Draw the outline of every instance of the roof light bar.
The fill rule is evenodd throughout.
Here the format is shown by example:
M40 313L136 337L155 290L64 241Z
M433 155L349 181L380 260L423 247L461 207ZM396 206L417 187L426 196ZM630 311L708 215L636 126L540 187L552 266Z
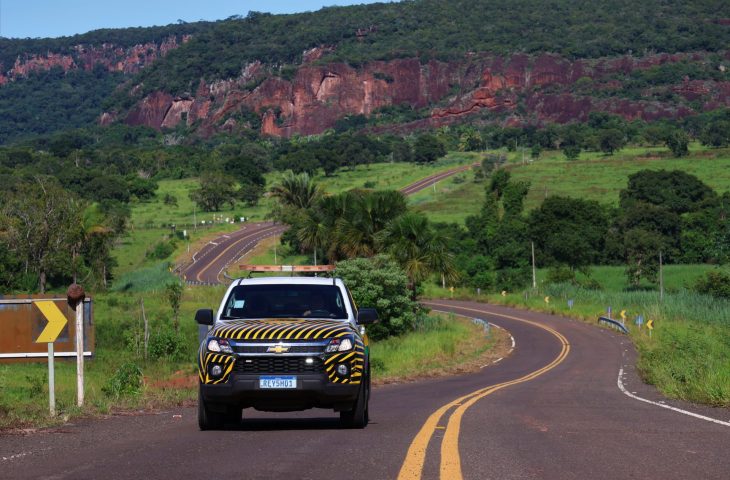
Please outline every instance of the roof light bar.
M295 266L289 265L239 265L240 270L252 272L330 272L335 270L335 265L319 265L315 266L311 265L299 265Z

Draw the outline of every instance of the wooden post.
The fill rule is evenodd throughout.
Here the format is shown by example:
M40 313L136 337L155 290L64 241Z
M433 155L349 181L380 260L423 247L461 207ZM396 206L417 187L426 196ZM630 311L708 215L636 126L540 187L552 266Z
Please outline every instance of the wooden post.
M84 341L83 328L84 306L83 300L76 304L76 343L77 365L77 406L82 408L84 401Z
M535 257L534 242L531 242L532 267L532 285L533 289L536 289L536 274Z
M49 409L51 417L56 415L55 402L55 382L54 359L54 346L53 342L48 342L48 370L49 392Z

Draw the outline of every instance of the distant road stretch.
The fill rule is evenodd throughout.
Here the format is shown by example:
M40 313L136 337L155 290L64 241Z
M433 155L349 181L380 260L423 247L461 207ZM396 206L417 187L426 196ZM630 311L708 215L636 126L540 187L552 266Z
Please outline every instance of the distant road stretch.
M193 262L182 270L182 275L187 284L198 285L210 285L226 283L223 273L229 265L253 249L262 240L269 237L281 235L288 227L270 222L252 222L245 224L240 230L220 236L207 244L199 251L193 255ZM468 165L450 169L428 176L400 189L401 193L408 196L430 187L440 181L461 172L469 170L473 165Z

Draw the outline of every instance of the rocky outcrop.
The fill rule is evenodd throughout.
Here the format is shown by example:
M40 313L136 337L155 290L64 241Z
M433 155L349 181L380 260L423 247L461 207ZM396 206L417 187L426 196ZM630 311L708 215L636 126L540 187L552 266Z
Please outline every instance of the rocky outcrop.
M111 72L121 72L132 75L179 46L177 38L172 36L159 43L150 42L125 48L106 43L99 46L87 45L76 45L71 54L61 54L49 52L45 54L30 54L17 58L12 68L6 72L0 67L0 85L12 80L28 76L32 72L47 71L53 68L60 68L66 72L77 69L81 69L89 71L99 65ZM183 36L180 41L185 44L191 36Z
M693 112L687 105L660 100L649 90L643 99L631 99L611 94L622 89L627 75L636 70L651 68L665 63L703 61L703 54L656 55L640 58L629 57L571 61L556 55L546 54L535 56L519 54L508 57L471 53L460 61L420 63L418 59L402 59L385 62L372 62L358 68L343 64L315 65L310 63L319 57L324 48L305 52L305 61L290 80L281 78L258 62L245 66L240 77L208 84L202 81L193 97L177 98L162 92L153 93L141 101L129 112L124 121L133 125L143 124L157 129L174 127L181 122L198 125L199 132L206 135L219 130L233 131L242 124L235 119L244 112L253 112L261 118L261 133L280 136L317 134L334 126L337 120L349 115L371 115L384 107L407 104L416 109L431 108L429 117L410 124L411 129L455 123L477 113L507 123L567 122L586 119L591 111L600 110L618 114L628 119L653 120L687 115ZM664 88L696 104L698 100L708 107L730 105L727 83L709 79L688 81Z

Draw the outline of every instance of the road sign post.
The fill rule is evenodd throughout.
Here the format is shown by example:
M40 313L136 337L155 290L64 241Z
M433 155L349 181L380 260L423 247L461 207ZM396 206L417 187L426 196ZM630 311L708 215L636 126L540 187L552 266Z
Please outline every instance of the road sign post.
M43 315L48 321L48 323L37 339L36 343L48 343L48 358L49 364L48 368L49 376L49 410L51 416L55 416L56 412L55 405L55 379L54 356L54 347L53 343L58 337L67 322L66 318L53 301L37 301L35 304Z

